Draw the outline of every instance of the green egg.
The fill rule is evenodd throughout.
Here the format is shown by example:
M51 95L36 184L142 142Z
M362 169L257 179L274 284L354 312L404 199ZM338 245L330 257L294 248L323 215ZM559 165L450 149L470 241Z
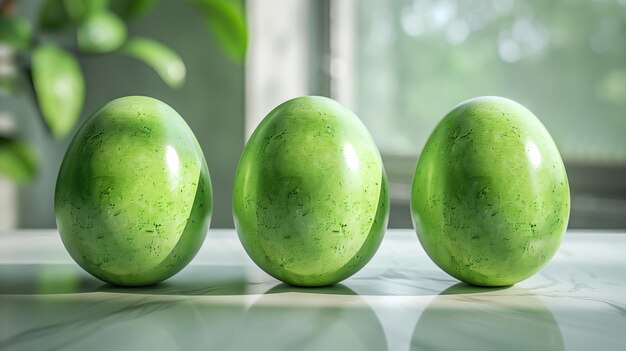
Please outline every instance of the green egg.
M233 197L233 215L240 240L252 260L267 273L286 283L299 286L323 286L338 282L354 274L370 260L382 240L387 223L389 207L387 180L379 153L369 133L354 113L335 101L321 97L301 97L283 103L272 111L257 128L246 145L237 169Z
M165 103L149 97L131 96L111 101L91 115L81 127L69 146L59 172L55 196L55 210L57 223L63 243L74 260L89 273L108 283L125 286L139 286L157 283L170 277L186 266L195 255L202 244L209 226L212 208L212 191L208 169L201 149L192 131L178 113Z
M567 175L560 155L551 136L538 119L527 109L514 101L497 97L480 97L463 102L446 115L429 138L418 161L412 184L411 207L413 220L420 242L431 259L447 273L467 283L483 286L504 286L514 284L531 276L547 263L555 253L565 232L569 218L570 198Z

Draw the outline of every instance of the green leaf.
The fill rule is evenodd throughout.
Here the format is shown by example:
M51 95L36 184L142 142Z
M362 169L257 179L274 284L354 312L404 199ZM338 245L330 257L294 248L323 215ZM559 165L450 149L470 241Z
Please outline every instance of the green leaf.
M58 138L65 136L70 132L77 120L82 109L85 91L83 76L77 61L73 56L53 44L45 44L35 49L32 56L32 77L34 88L42 115L53 135Z
M239 1L235 0L188 0L204 17L218 43L227 54L233 59L238 62L243 62L246 53L248 41L247 34L247 29L243 7Z
M18 51L24 51L28 49L30 45L31 35L31 29L27 21L21 18L13 17L8 18L4 16L0 15L0 42L9 46Z
M180 56L174 51L162 44L154 40L146 38L131 38L123 48L122 52L143 62L152 68L163 80L167 84L173 88L179 88L184 84L186 73L186 68Z
M135 18L145 13L149 10L155 5L158 0L111 0L110 4L111 10L123 18L130 19Z
M43 4L40 11L39 16L39 24L43 29L52 30L59 30L65 28L71 24L71 20L66 10L64 5L63 0L46 0Z
M46 0L42 6L39 17L40 26L44 29L51 30L58 30L67 28L69 25L79 23L93 14L105 10L109 0Z
M17 182L26 182L32 180L37 173L38 167L36 155L33 149L25 142L17 139L0 136L0 174L9 178Z
M127 32L126 26L122 20L114 14L107 11L101 11L91 15L80 24L77 31L77 40L78 46L81 51L93 53L107 53L115 50L121 47L126 40Z
M106 11L108 0L63 0L63 3L67 12L69 16L73 22L78 23L88 18L92 15L98 13Z

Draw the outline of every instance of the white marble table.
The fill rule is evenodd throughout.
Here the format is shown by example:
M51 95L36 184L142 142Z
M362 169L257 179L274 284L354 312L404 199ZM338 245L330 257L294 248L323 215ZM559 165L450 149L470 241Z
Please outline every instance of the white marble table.
M66 253L56 231L21 231L0 233L0 350L403 350L626 350L626 233L570 232L555 257L540 273L513 287L504 289L480 289L461 284L441 271L427 258L411 230L390 230L376 256L361 272L339 285L321 289L299 289L280 284L262 272L249 260L232 230L211 230L202 250L187 268L166 282L150 288L124 289L104 284L81 270Z

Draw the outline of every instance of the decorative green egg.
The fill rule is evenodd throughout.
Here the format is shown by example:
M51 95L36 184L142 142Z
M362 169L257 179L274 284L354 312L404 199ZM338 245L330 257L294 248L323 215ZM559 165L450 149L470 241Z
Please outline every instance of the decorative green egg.
M91 115L81 127L68 148L58 176L55 197L56 220L64 245L74 260L89 273L102 280L115 285L138 286L156 283L169 278L187 265L200 248L209 226L212 208L212 193L209 172L201 149L192 131L178 113L165 103L149 97L131 96L111 101Z
M301 286L323 286L338 282L354 274L370 260L379 246L387 225L389 206L387 180L379 153L369 133L354 113L331 99L320 97L301 97L283 103L272 111L257 128L246 145L236 173L233 198L233 212L236 228L244 248L255 263L270 275L289 284Z
M413 220L420 241L430 258L447 273L467 283L484 286L504 286L514 284L532 275L548 262L555 253L565 232L569 217L570 199L567 175L560 155L551 136L538 119L528 110L514 101L497 97L480 97L463 102L452 110L438 125L428 140L418 162L412 184L411 205Z

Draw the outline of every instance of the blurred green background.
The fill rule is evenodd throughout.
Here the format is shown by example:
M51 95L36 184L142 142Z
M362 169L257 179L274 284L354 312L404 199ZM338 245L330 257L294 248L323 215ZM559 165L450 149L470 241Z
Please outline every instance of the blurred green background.
M483 95L499 95L517 100L536 114L553 136L566 162L572 195L571 228L626 228L626 20L626 0L407 0L387 1L365 0L343 1L341 6L331 0L302 0L300 13L304 18L274 10L282 7L280 1L254 3L266 11L249 7L248 20L264 17L256 23L280 23L275 28L254 28L260 45L274 54L257 68L273 80L260 84L264 90L253 92L263 100L290 78L281 68L298 60L310 93L330 96L348 104L369 128L381 151L390 182L392 202L390 227L412 227L408 203L411 177L420 151L437 122L455 105L468 98ZM212 177L215 200L212 227L233 227L231 212L232 179L244 144L246 118L252 127L259 116L246 116L245 78L247 67L227 43L238 35L231 10L219 10L223 4L244 4L237 0L107 0L119 4L156 4L128 24L128 38L139 36L155 39L179 54L186 66L186 82L179 88L169 86L148 65L126 55L88 53L77 56L85 79L85 100L79 123L104 102L125 95L149 95L164 101L180 113L194 131L204 151ZM42 121L31 91L25 90L16 95L0 95L0 133L13 120L12 129L36 149L39 161L37 177L19 186L17 198L18 227L35 228L55 227L52 196L59 164L76 127L65 137L55 140ZM42 3L58 1L79 4L104 0L17 0L16 15L35 23ZM46 38L76 51L76 32L71 30ZM345 86L352 101L343 101L334 89ZM307 50L304 55L294 55L294 48ZM257 65L257 58L248 56L248 64ZM0 76L4 51L0 44ZM7 32L1 25L0 41Z
M404 0L392 1L360 0L358 4L358 41L356 85L359 114L378 138L379 147L389 153L414 154L419 151L436 124L453 106L466 99L484 95L500 95L516 100L534 112L551 133L566 161L580 163L626 164L626 4L623 0L524 0L520 1L504 0Z
M129 36L151 37L172 49L182 57L187 69L186 83L179 89L171 89L146 65L128 56L114 54L108 55L80 55L79 62L85 77L85 104L81 114L79 124L92 112L109 100L126 95L145 95L154 97L168 103L183 117L193 130L205 154L212 178L215 204L212 227L232 227L231 205L231 192L235 169L244 144L244 66L229 58L215 40L204 20L192 7L175 0L161 0L145 14L130 22L128 28ZM56 228L53 209L53 197L57 172L64 153L77 126L70 132L70 136L59 140L54 139L43 123L28 91L22 91L16 96L0 96L0 106L3 113L15 117L17 132L34 145L40 162L39 173L33 181L20 186L18 202L18 227L35 228ZM34 22L42 1L18 1L16 14L30 19ZM69 31L58 34L58 40L71 46L75 32Z
M392 199L391 223L395 226L411 227L408 200L410 182L417 158L426 140L440 119L457 104L472 97L487 95L503 96L518 101L535 113L552 135L565 162L570 182L572 201L569 228L626 228L626 0L405 0L389 1L361 0L355 2L357 40L354 78L355 102L353 107L372 133L382 153L390 179Z

